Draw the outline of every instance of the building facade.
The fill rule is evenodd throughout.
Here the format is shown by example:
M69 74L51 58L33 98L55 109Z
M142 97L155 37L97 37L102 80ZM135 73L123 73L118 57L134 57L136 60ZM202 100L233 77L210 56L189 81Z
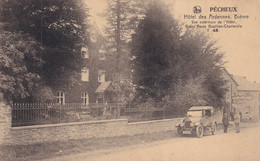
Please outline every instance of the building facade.
M238 95L233 96L233 101L232 106L238 110L242 113L242 119L257 120L260 118L260 84L259 84L255 82L251 82L246 79L246 77L236 76L234 76L234 78L238 84Z
M80 51L81 57L83 60L81 70L78 75L77 82L72 88L66 89L62 88L53 90L56 96L56 103L62 104L69 103L80 103L83 105L87 105L90 103L106 103L105 89L101 90L96 90L106 86L107 89L111 83L105 69L106 59L105 41L96 25L95 26L95 22L90 29L90 40L89 46L83 46Z
M225 97L225 100L227 104L227 112L231 112L229 113L235 112L235 110L239 111L241 113L243 121L244 120L258 120L260 117L260 84L259 84L255 82L251 82L246 79L246 77L236 76L234 76L228 72L224 67L223 69L222 76L227 81L226 86L228 90Z

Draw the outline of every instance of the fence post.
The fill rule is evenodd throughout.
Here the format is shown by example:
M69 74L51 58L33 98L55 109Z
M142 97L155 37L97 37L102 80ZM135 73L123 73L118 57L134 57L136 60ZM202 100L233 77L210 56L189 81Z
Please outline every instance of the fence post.
M166 108L164 108L163 111L163 119L165 119L165 114L166 110L165 112Z
M103 116L106 120L107 108L107 101L103 106Z
M61 103L59 106L59 123L61 123Z
M121 108L119 104L115 107L117 107L116 110L117 110L116 113L116 118L119 118L120 116L120 114Z

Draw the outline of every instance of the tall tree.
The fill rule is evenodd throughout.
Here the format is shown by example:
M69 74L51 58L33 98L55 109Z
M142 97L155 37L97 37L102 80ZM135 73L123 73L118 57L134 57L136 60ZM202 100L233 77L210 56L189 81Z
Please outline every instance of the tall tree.
M180 29L177 21L173 17L170 10L167 6L162 3L158 1L152 1L146 14L144 18L140 23L138 28L133 36L132 43L132 49L134 72L134 82L137 86L138 94L145 100L150 97L158 100L159 102L167 93L167 89L169 89L175 72L171 67L172 65L171 61L176 60L178 53L178 48L180 40Z
M221 100L223 99L224 95L227 90L225 87L225 82L221 76L222 71L221 68L224 64L223 59L224 52L223 54L216 45L216 41L210 40L209 36L204 33L200 31L191 30L187 30L182 36L180 48L181 54L179 59L182 61L178 63L180 67L175 71L180 74L178 74L178 80L178 84L185 86L186 82L190 82L191 79L196 79L199 77L203 78L202 84L204 89L207 94L202 98L206 103L215 107L221 107L223 102Z
M129 62L130 62L130 50L128 42L130 41L131 35L134 31L144 14L145 8L147 5L147 1L129 0L107 0L108 7L105 13L107 21L107 26L105 30L105 34L107 39L107 48L109 55L107 58L109 68L107 68L110 76L110 80L112 80L112 84L120 88L118 95L119 96L118 100L125 100L122 98L129 97L124 94L129 95L129 91L134 91L129 89L132 89L131 76L131 70Z
M221 107L221 102L226 90L224 86L225 82L221 77L221 72L220 67L225 63L222 61L223 55L216 46L214 41L211 41L207 35L200 31L192 30L184 30L178 22L173 17L169 8L159 1L152 1L144 19L140 23L133 37L131 48L132 47L134 74L133 72L134 82L137 86L137 93L136 98L141 98L142 102L148 100L148 98L152 98L158 103L167 107L185 107L193 105L212 105L215 107Z
M88 11L83 0L43 0L39 1L29 0L4 0L2 3L2 10L3 16L0 21L8 24L8 26L4 27L4 30L14 32L19 32L21 31L30 35L37 41L41 43L44 48L41 52L41 56L45 63L42 66L41 72L39 74L41 77L43 83L55 87L69 84L74 78L75 73L79 73L81 61L79 52L81 47L86 45L88 42L88 35L87 31L88 27Z

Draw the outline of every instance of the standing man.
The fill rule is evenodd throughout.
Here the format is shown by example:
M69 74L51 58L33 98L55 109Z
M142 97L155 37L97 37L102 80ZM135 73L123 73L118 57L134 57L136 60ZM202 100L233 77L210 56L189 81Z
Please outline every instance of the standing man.
M235 115L234 116L234 121L236 129L236 132L239 133L240 131L239 122L240 124L240 117L239 112L236 111Z
M222 122L224 126L224 133L227 133L228 125L229 125L229 121L228 114L225 112L222 119Z

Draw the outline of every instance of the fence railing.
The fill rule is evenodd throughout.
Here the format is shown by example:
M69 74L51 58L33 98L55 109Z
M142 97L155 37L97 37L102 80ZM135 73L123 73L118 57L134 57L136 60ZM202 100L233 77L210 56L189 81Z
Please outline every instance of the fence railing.
M127 108L121 109L121 116L123 115L127 117L130 123L131 122L145 121L152 120L157 120L162 119L175 118L184 117L186 112L187 111L183 109L165 108L154 108L150 107L152 108Z
M107 119L111 119L120 117L120 108L123 108L122 104L93 104L85 105L78 103L69 103L62 105L50 103L31 103L27 104L23 103L17 104L12 104L12 126L23 126L32 125L53 124L58 123L79 122L93 120Z
M81 122L85 121L96 120L113 119L121 117L128 118L129 122L145 121L150 120L162 119L183 117L186 112L182 109L171 109L163 108L165 109L151 107L147 108L126 108L124 104L120 104L116 103L112 104L91 104L85 105L78 103L67 103L63 105L50 103L20 103L12 105L12 127L21 126L35 125L50 124L64 123L73 122Z

